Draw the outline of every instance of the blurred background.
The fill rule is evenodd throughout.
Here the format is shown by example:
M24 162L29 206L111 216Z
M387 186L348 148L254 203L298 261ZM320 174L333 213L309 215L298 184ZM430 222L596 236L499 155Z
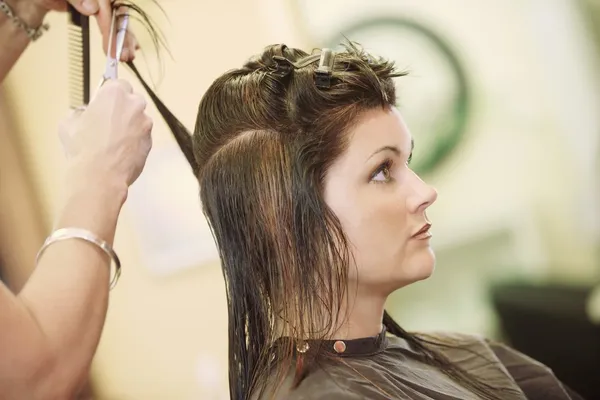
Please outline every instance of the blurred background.
M136 30L145 52L135 61L167 105L191 129L203 90L221 73L238 66L269 43L281 43L310 50L316 47L336 47L344 36L394 61L411 75L398 80L400 106L416 139L415 167L422 177L437 187L440 197L430 212L438 261L433 278L400 291L390 299L389 310L408 330L455 330L483 335L507 342L552 367L559 377L590 398L600 398L600 390L591 383L600 373L600 0L252 0L158 0L164 12L150 1L138 0L163 31L170 52L157 53L143 27ZM134 185L120 219L115 247L123 262L123 277L111 296L106 326L92 371L90 391L98 400L167 399L229 399L227 388L227 320L224 287L215 246L200 209L196 181L157 112L150 109L155 119L154 146L145 171ZM0 90L0 277L17 292L33 268L35 253L51 229L60 190L64 162L56 132L59 122L67 113L67 15L52 14L48 19L53 28L26 52ZM98 33L93 29L93 74L99 78L104 66ZM120 73L143 91L124 66Z

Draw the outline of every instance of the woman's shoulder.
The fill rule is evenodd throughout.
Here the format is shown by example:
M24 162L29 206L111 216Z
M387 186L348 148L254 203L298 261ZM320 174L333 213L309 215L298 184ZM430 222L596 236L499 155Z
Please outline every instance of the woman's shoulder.
M426 332L413 332L413 335L421 341L437 348L443 352L455 350L459 351L482 352L482 351L486 352L491 350L491 341L483 335L450 331L428 331Z
M436 339L444 341L466 343L479 342L487 340L485 336L477 334L459 332L455 331L448 331L437 330L433 331L427 331L413 332L414 335L420 338L431 339Z
M526 375L528 380L534 377L550 377L554 380L556 379L551 368L529 356L502 342L482 335L461 333L457 332L435 332L433 333L422 334L425 340L431 339L432 343L437 343L442 346L447 346L456 347L474 353L491 356L493 361L497 361L517 382L521 381Z
M465 359L465 352L471 355L475 354L481 358L482 362L488 362L495 365L509 376L519 387L529 399L544 399L551 400L566 399L579 400L583 398L563 384L555 375L550 367L500 341L490 339L482 335L470 334L455 332L429 332L425 333L415 333L416 336L436 347L451 358L460 359Z
M562 399L583 400L583 398L559 380L555 375L551 368L529 356L505 344L498 342L489 340L488 343L490 347L506 369L528 397L530 399Z

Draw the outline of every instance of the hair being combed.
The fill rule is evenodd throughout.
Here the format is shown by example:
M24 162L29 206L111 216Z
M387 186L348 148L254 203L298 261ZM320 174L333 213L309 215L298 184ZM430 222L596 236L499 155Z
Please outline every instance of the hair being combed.
M336 53L330 89L318 89L314 83L316 63L310 62L308 53L282 45L269 46L260 54L253 57L241 68L229 71L214 81L201 100L193 138L144 81L133 63L129 63L165 119L198 179L203 207L218 246L226 286L229 321L229 384L231 399L244 400L262 393L266 386L273 383L273 368L276 383L287 375L295 353L292 340L285 346L271 347L279 337L286 334L299 339L325 339L344 319L338 314L345 296L350 256L347 241L339 221L323 199L323 180L329 166L344 150L347 144L345 132L367 110L395 106L396 95L393 78L402 76L389 61L371 56L356 45L348 43L344 52ZM386 312L382 321L389 332L405 339L431 363L451 378L485 399L501 399L505 393L479 380L448 360L433 344L453 347L453 343L434 343L406 332ZM320 360L318 354L293 372L296 386ZM282 74L274 56L282 57L297 66Z

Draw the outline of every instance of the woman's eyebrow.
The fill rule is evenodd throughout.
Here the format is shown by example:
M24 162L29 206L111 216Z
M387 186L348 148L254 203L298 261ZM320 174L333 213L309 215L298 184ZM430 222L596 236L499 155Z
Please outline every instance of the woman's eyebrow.
M379 148L370 155L367 159L367 161L377 154L384 151L391 151L397 155L398 157L401 153L401 151L395 146L384 146Z

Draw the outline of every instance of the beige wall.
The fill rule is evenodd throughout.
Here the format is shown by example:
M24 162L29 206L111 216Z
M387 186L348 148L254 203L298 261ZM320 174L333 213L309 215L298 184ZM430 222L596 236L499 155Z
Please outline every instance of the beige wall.
M489 308L482 304L483 284L495 276L546 276L547 272L567 280L585 280L591 276L598 260L593 257L598 245L597 205L592 201L598 192L588 149L597 144L598 121L592 110L598 110L596 64L593 54L566 2L560 1L482 1L329 1L332 12L314 7L319 2L306 0L298 9L281 0L243 0L199 1L170 0L162 3L170 22L153 10L166 35L173 59L163 52L164 76L157 91L178 116L191 129L202 92L219 73L241 64L247 56L260 50L265 44L277 42L312 47L320 36L346 19L375 10L416 15L447 33L456 43L470 70L477 102L466 141L445 169L431 178L441 195L432 213L439 256L438 274L430 281L397 294L394 305L403 322L414 327L429 327L490 332L493 321ZM174 272L158 274L147 265L150 249L131 206L148 203L149 214L168 213L168 204L136 194L124 209L115 244L123 263L123 278L112 294L106 329L94 365L94 381L101 399L226 399L227 316L221 272L216 261L190 267L173 265ZM60 194L60 174L64 167L55 128L67 108L66 29L63 16L51 16L52 31L27 51L5 84L24 147L24 155L41 200L44 225L49 229ZM190 193L189 171L182 167L180 173L154 180L167 193ZM154 153L174 145L162 123L156 123ZM552 38L546 22L550 16L567 27L554 33L567 37L560 44ZM141 36L150 69L156 75L158 67L146 37ZM98 48L94 48L94 75L99 77L103 63ZM191 201L182 209L175 198L171 207L181 212L198 213ZM545 17L540 4L550 12Z

